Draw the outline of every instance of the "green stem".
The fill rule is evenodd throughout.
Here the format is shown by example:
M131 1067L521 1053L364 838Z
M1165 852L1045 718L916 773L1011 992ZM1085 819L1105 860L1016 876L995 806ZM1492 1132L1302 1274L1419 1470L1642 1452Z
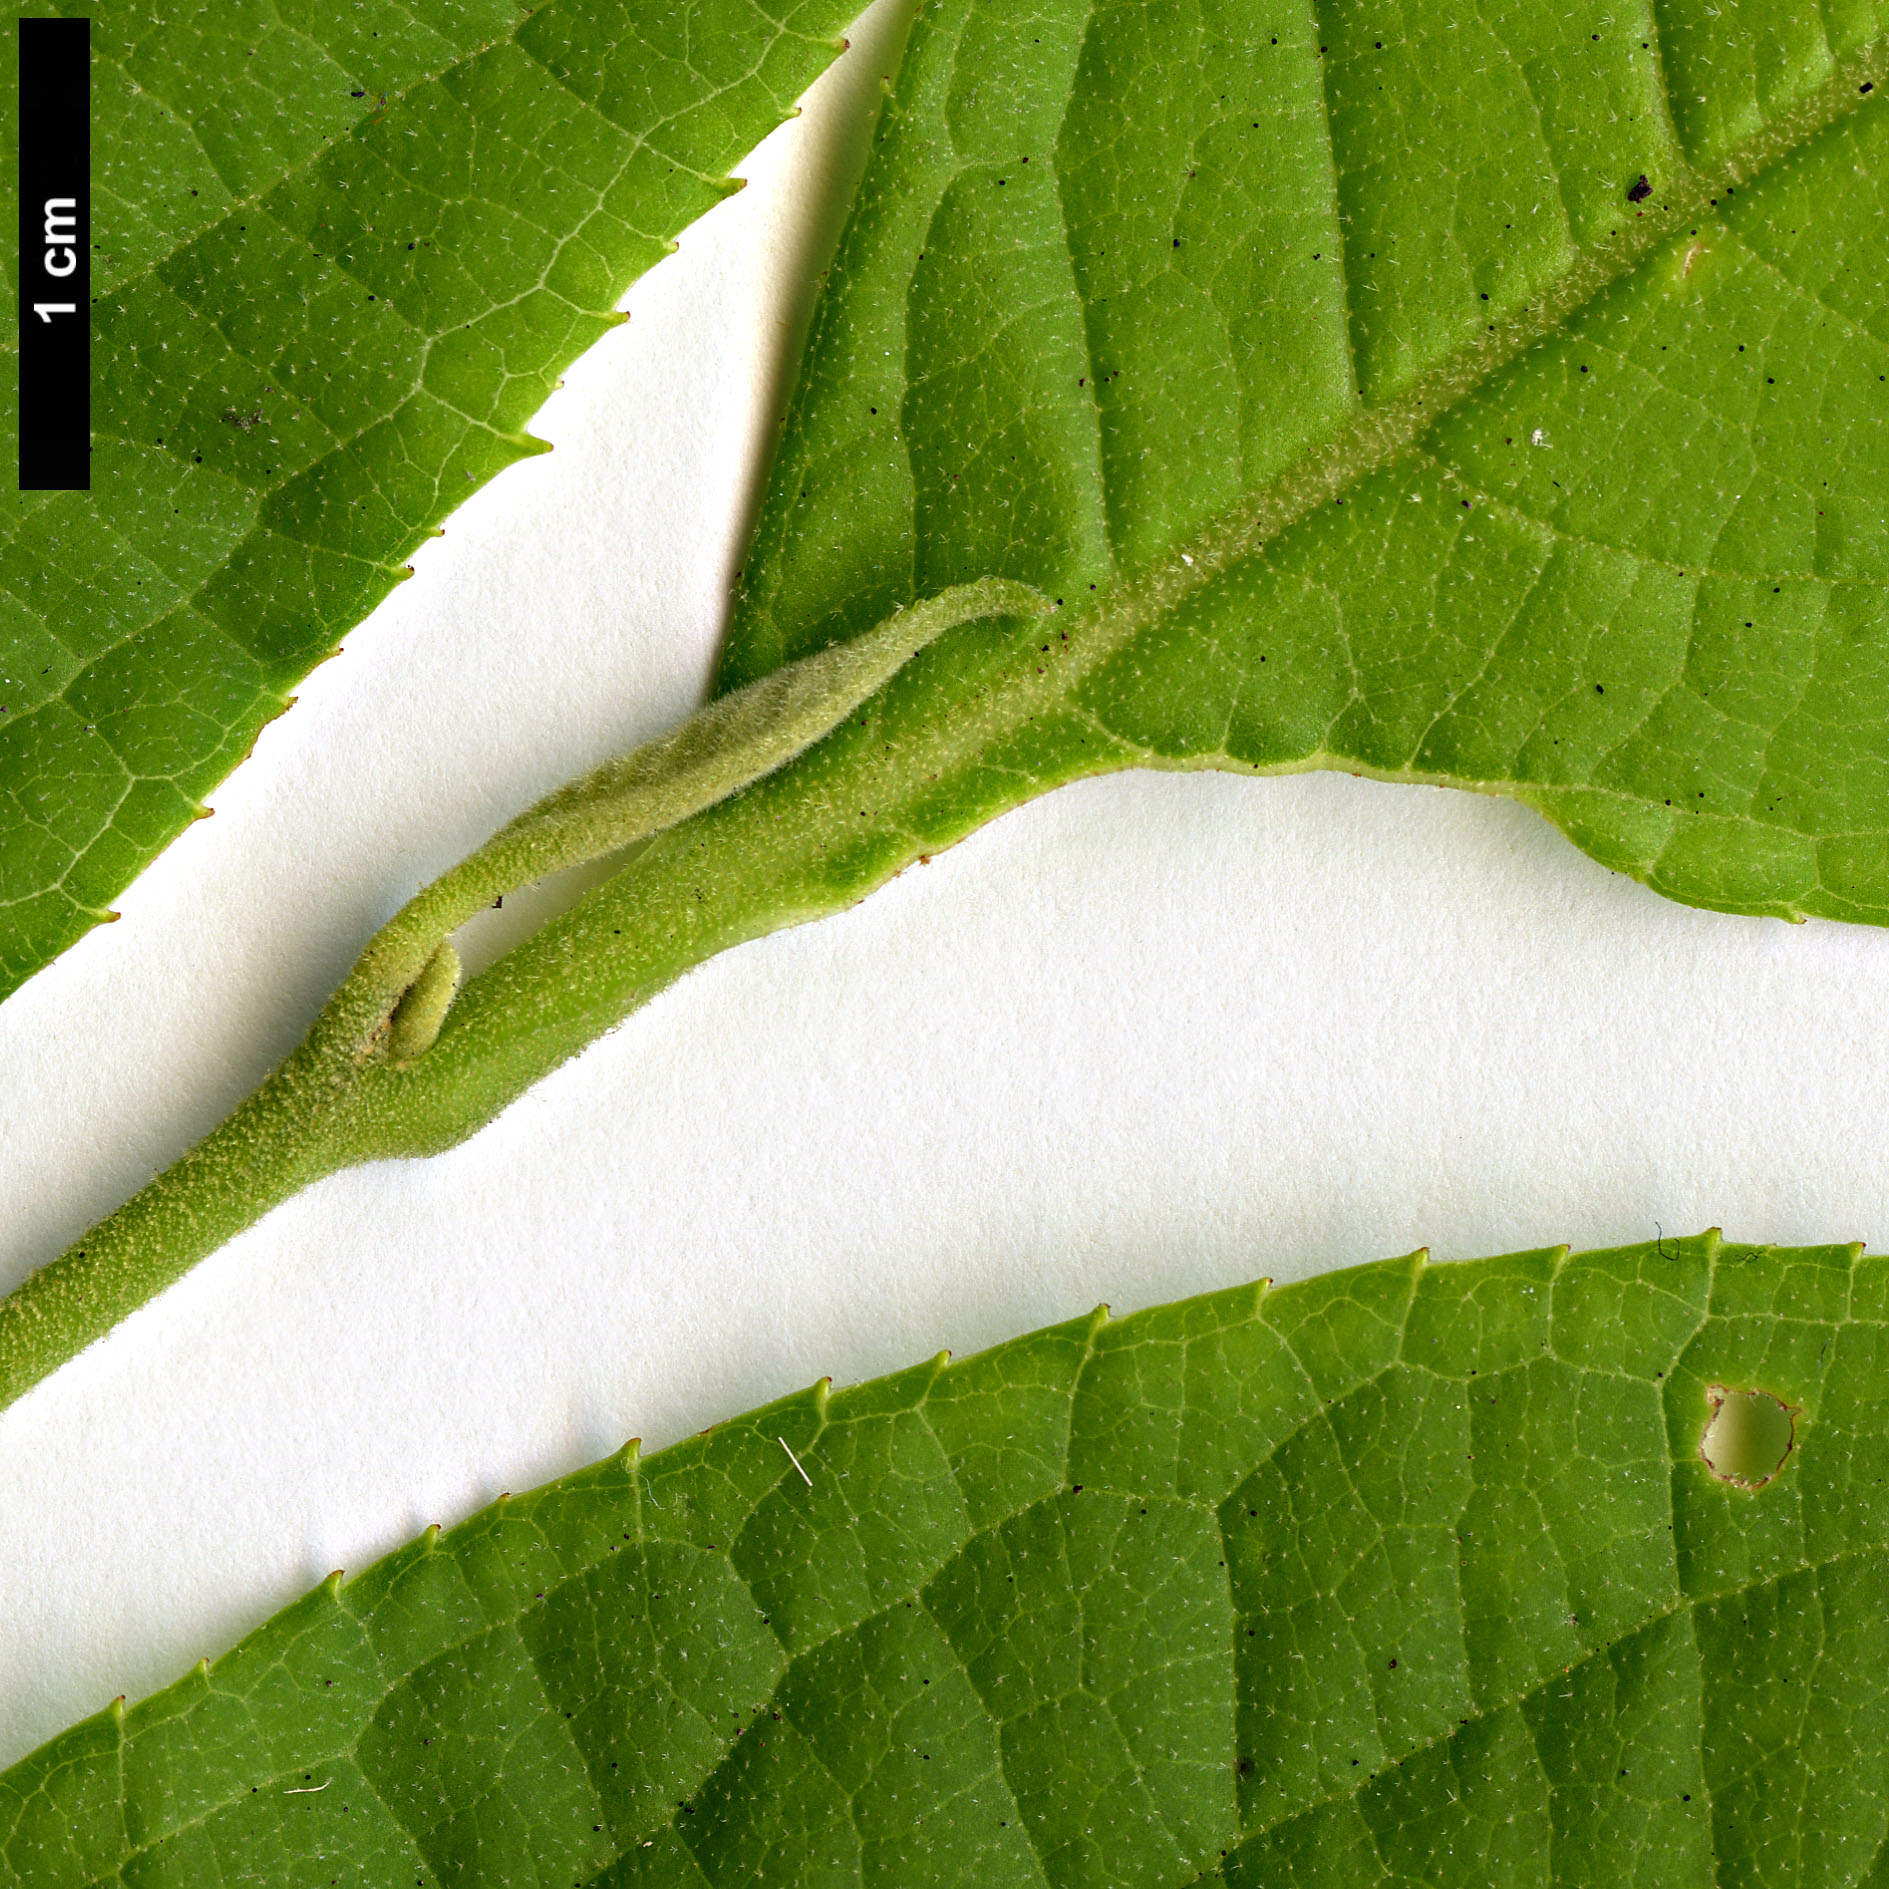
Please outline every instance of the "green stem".
M553 793L412 899L375 937L294 1053L219 1128L0 1303L0 1409L5 1407L270 1209L321 1177L367 1159L437 1152L465 1138L519 1092L690 967L728 944L835 908L784 855L778 831L716 842L716 922L706 922L695 828L818 744L944 631L982 617L1035 618L1053 607L1026 585L989 578L955 588L897 613L869 634L796 663L712 703L679 729ZM655 835L664 836L576 908L584 912L627 875L635 889L600 904L630 921L609 925L608 973L570 962L567 921L554 924L458 992L459 965L448 934L505 892ZM806 835L817 863L826 842Z
M1558 283L1385 406L1368 410L1180 550L1063 612L1055 635L1023 658L1013 638L987 657L962 644L945 670L915 655L946 630L979 617L1039 615L1052 606L1026 586L990 578L939 594L867 633L725 696L674 734L553 794L418 896L372 941L301 1047L220 1129L0 1305L0 1409L275 1204L321 1176L365 1159L436 1153L462 1140L530 1085L696 964L733 944L846 907L902 869L1024 799L1079 776L1130 765L1233 767L1282 773L1329 765L1365 772L1355 756L1315 749L1260 764L1205 750L1187 759L1136 746L1081 707L1080 686L1135 640L1299 520L1412 450L1435 421L1710 206L1721 191L1782 157L1855 106L1864 63L1853 60L1708 176L1677 179L1659 216L1639 217L1577 262ZM655 834L653 842L577 905L460 990L449 933L504 891ZM892 677L898 680L856 727L847 719ZM1486 783L1406 768L1383 778Z

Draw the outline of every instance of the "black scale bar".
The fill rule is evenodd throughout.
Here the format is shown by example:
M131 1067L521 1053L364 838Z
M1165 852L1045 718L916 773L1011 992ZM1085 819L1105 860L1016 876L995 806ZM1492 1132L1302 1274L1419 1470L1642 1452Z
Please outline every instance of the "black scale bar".
M90 490L90 272L89 27L88 19L28 19L18 20L18 170L20 197L18 469L21 490Z

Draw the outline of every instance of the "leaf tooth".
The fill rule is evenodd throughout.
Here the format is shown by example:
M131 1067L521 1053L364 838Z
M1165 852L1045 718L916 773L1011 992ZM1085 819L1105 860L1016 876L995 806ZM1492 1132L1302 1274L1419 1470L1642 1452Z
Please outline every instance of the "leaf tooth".
M420 1552L429 1553L435 1551L441 1530L438 1523L428 1525L419 1538Z

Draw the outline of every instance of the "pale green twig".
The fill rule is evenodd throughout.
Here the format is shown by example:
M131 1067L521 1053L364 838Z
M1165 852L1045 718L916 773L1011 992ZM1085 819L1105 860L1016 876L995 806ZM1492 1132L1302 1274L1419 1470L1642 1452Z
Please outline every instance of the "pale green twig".
M378 932L298 1048L222 1126L0 1303L0 1407L4 1407L277 1203L326 1173L368 1158L442 1148L470 1132L516 1092L454 1067L422 1074L459 993L460 965L449 934L504 893L667 831L781 768L837 727L926 646L950 628L984 617L1037 617L1054 607L1025 584L985 578L902 609L869 633L792 664L707 706L673 733L592 771L538 803L415 897ZM542 1030L526 1064L540 1074L623 1013L563 1017L555 1042ZM670 951L664 981L690 962L686 941ZM536 1013L518 1004L513 1027L529 1035Z

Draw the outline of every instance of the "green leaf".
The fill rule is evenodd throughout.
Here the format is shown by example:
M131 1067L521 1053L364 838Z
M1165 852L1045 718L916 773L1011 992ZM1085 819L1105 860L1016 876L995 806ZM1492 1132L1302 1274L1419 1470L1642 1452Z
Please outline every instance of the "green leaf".
M530 12L508 0L433 0L363 9L296 0L188 12L123 4L94 10L94 143L100 154L94 247L93 488L89 494L19 493L0 526L0 996L106 916L106 904L188 822L302 678L402 575L403 562L453 508L505 465L544 448L521 430L569 362L621 318L613 305L681 228L730 192L726 171L773 127L835 52L848 0L804 0L771 12L747 0L555 0Z
M1889 1264L1852 1248L1738 1248L1708 1236L1570 1257L1564 1248L1428 1269L1420 1254L1267 1291L1263 1283L1111 1322L1106 1313L831 1395L824 1384L644 1460L624 1455L411 1544L349 1582L333 1577L221 1658L146 1702L87 1720L0 1777L0 1867L19 1884L387 1883L1228 1885L1879 1883L1889 1852L1889 1695L1880 1679L1889 1615L1889 1506L1881 1495ZM1736 1399L1772 1413L1763 1473L1718 1461L1720 1424Z
M1889 144L1883 7L1791 0L1501 8L1054 0L1026 9L937 0L923 8L821 308L758 527L723 673L729 685L880 620L894 605L976 576L1011 576L1065 600L1069 622L1024 662L973 637L936 651L908 698L858 745L956 727L930 788L900 810L928 849L1058 781L1117 767L1339 768L1515 795L1601 860L1679 899L1732 911L1889 921Z
M727 946L840 909L1010 806L1079 776L1129 766L1293 771L1325 766L1508 793L1538 807L1603 861L1677 897L1736 911L1889 921L1889 482L1889 265L1879 239L1889 208L1889 52L1874 5L1670 3L1654 18L1434 10L1419 31L1251 0L1211 8L1050 0L1032 10L940 0L916 14L892 101L834 265L749 560L722 682L745 684L925 606L1010 583L1056 602L1055 617L967 618L910 659L821 740L659 833L561 915L457 990L446 958L385 1058L379 1034L336 1036L351 985L250 1102L16 1293L0 1313L0 1397L12 1398L287 1194L352 1162L447 1149L678 976Z

